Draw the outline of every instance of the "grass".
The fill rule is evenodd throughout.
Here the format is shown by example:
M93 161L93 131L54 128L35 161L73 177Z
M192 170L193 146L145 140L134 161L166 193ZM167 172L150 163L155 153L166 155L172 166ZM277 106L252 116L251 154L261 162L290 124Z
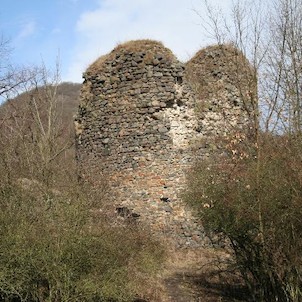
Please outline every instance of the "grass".
M86 196L69 195L64 194L59 197L38 198L27 191L17 186L2 186L0 192L0 256L0 301L96 301L130 301L139 295L143 296L148 290L145 280L148 275L152 276L160 266L163 256L163 250L157 242L150 238L150 234L138 229L134 226L128 227L109 223L105 217L89 207L89 201Z
M134 40L128 41L124 43L118 44L110 53L100 57L93 63L89 66L86 72L94 74L100 72L103 68L106 62L113 60L118 56L122 54L133 53L146 52L153 57L157 54L162 54L167 59L171 61L177 60L172 51L165 47L161 42L153 40L147 39L141 40Z

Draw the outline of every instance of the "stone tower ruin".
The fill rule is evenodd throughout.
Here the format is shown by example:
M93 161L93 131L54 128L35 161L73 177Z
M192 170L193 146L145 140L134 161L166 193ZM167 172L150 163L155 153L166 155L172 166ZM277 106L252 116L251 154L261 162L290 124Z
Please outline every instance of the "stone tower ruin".
M100 58L90 66L84 74L80 105L76 120L76 139L78 163L83 178L94 177L96 186L100 178L106 178L112 189L112 203L115 208L121 209L125 208L137 214L139 220L142 224L150 226L152 231L170 238L179 246L197 246L203 243L204 237L190 211L181 201L180 194L184 186L186 173L196 158L201 159L213 153L215 138L239 131L247 131L252 128L251 113L255 108L250 100L256 89L253 72L247 60L231 45L212 46L200 51L186 64L179 62L170 50L166 48L159 42L148 40L138 40L119 45L110 53Z

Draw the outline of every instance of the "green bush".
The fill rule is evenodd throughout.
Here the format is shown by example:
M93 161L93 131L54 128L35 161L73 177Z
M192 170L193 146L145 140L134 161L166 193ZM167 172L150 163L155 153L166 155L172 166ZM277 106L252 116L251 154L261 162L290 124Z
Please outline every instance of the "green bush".
M118 224L113 214L113 204L108 201L107 182L103 181L97 189L88 181L80 186L78 180L79 172L75 157L74 139L71 130L74 121L61 114L67 100L59 94L58 69L53 74L42 67L41 71L34 74L33 85L29 91L0 107L0 172L1 176L0 191L0 301L17 302L117 301L132 301L136 297L141 297L150 293L150 280L160 265L163 258L163 249L148 233L134 225Z
M302 260L301 256L302 246L302 146L300 139L292 139L281 137L272 139L265 137L259 147L248 153L235 151L231 154L239 154L235 159L225 158L215 163L211 162L200 163L192 172L188 179L188 188L184 198L195 208L202 218L205 229L210 233L223 235L231 245L239 269L251 293L251 301L302 301Z
M149 235L132 227L119 226L111 224L98 212L90 208L87 197L79 195L78 197L65 195L42 197L16 186L1 186L0 194L0 301L119 301L132 301L139 292L143 293L146 275L154 273L161 263L163 251L157 243L150 239Z

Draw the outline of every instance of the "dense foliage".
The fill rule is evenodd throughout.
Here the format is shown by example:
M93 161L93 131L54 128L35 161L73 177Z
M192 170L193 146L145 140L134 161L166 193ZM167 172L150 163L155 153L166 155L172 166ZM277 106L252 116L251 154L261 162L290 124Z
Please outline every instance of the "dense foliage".
M0 198L0 301L28 302L107 301L132 301L137 297L149 296L152 286L152 277L159 267L163 259L163 248L148 232L138 228L134 223L121 222L114 216L112 204L110 214L105 213L110 204L103 191L93 189L93 184L79 183L74 149L71 114L65 115L61 108L67 108L70 101L62 93L71 85L55 83L48 84L47 73L42 71L42 86L37 85L41 83L36 81L32 89L22 95L16 100L9 101L0 107L0 171L1 175ZM75 98L78 93L78 85L76 87ZM148 277L149 283L145 282Z
M221 159L215 162L211 161L201 163L195 168L190 177L186 197L187 201L195 207L202 218L205 227L209 233L219 234L229 242L239 269L246 284L249 288L252 301L302 301L302 262L301 258L302 240L302 159L301 140L297 138L281 137L277 138L263 137L260 145L248 151L240 148L240 141L237 145L239 148L230 150L234 156Z
M134 298L138 292L143 292L143 286L139 286L147 275L155 271L159 264L162 257L162 251L147 235L133 227L126 228L121 226L111 225L96 210L92 211L87 197L80 196L48 196L48 199L18 187L2 187L0 194L0 300L9 301L128 301Z

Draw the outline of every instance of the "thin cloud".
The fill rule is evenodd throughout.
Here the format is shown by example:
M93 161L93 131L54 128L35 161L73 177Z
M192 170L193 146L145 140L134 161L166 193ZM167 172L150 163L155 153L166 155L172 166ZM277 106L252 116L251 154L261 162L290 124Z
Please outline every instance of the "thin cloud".
M35 21L30 21L22 25L22 27L16 38L18 41L23 40L31 36L35 33L37 27Z
M84 12L80 15L75 28L77 39L76 47L71 62L67 76L68 80L81 81L81 74L87 67L91 63L101 55L105 54L112 50L117 44L128 40L148 38L163 41L164 45L171 49L180 60L185 61L204 45L206 44L202 27L197 25L201 20L192 9L200 6L200 0L193 0L189 1L185 0L129 0L125 1L121 0L103 0L98 2L98 7L94 10Z
M52 34L56 35L54 34L60 34L61 32L61 28L57 27L53 28L53 30L51 31L51 35Z

